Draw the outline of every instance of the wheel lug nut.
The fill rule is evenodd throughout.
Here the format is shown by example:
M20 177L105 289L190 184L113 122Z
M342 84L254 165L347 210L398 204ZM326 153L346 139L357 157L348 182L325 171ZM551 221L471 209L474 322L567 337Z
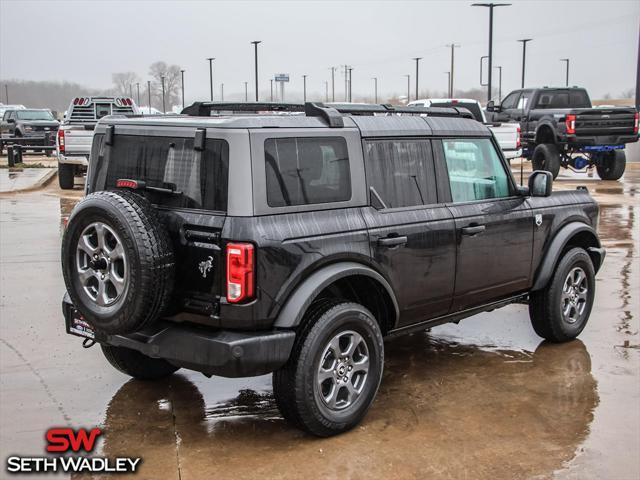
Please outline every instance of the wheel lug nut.
M351 366L349 366L348 369L350 371L354 368Z
M104 273L102 276L101 274L101 279L103 279L103 281L105 277Z

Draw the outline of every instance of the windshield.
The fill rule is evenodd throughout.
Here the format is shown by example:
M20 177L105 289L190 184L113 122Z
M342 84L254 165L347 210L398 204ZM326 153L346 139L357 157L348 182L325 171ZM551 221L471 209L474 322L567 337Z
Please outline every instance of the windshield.
M54 118L50 111L41 110L22 110L20 111L16 111L17 118L20 120L49 120L53 122Z

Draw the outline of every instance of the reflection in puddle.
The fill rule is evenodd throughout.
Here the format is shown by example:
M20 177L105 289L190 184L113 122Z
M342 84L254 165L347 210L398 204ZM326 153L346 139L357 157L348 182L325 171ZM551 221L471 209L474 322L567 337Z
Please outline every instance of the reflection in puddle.
M151 383L132 380L124 384L113 397L105 413L103 454L109 456L137 454L144 458L141 474L154 478L173 477L179 465L182 478L235 478L260 475L299 478L303 476L379 477L383 475L422 476L436 471L457 478L471 471L475 477L510 477L548 474L570 460L587 434L598 398L589 355L580 340L561 345L542 343L532 352L500 349L489 351L470 345L459 345L421 333L387 341L385 373L376 402L361 426L344 435L322 440L311 437L286 424L280 417L271 394L244 389L228 401L209 403L191 379L179 374L164 382Z

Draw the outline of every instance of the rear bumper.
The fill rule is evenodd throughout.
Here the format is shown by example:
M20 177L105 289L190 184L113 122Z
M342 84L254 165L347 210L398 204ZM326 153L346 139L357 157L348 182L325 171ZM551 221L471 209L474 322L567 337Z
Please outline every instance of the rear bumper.
M88 156L82 155L67 155L58 153L58 162L62 164L72 164L77 165L88 166Z
M522 149L516 149L510 150L512 149L506 149L508 150L503 150L504 157L507 159L511 159L518 158L522 156Z
M578 148L585 146L610 145L617 145L631 143L638 141L638 135L613 135L597 136L567 135L566 142L569 147Z
M160 321L143 330L129 335L103 335L96 331L95 340L100 343L133 349L153 358L162 358L177 366L199 371L209 375L228 377L244 377L260 375L272 372L283 366L289 358L295 338L295 333L290 330L275 330L256 332L241 332L222 330L214 330L166 321ZM68 333L70 333L69 326L75 310L66 294L62 306Z

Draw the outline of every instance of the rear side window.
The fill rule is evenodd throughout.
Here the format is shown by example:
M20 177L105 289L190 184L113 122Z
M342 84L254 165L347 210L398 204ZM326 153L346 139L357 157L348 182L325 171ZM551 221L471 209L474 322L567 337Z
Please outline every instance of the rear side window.
M265 140L265 158L267 202L270 207L277 207L349 201L351 197L350 169L346 141L341 137L311 137L307 138L273 138Z
M536 108L559 108L590 108L591 106L587 93L583 90L542 90L538 97Z
M229 151L227 141L216 139L206 139L204 150L198 151L193 148L193 138L126 135L114 135L114 140L111 146L104 144L103 135L95 137L92 149L91 182L91 191L115 188L118 179L130 179L144 182L148 186L174 190L174 193L163 193L150 190L143 191L144 195L154 204L177 208L190 208L220 211L226 211L227 205Z
M437 203L436 184L433 166L431 142L427 139L368 140L365 144L365 165L368 187L375 190L374 197L378 196L387 208L393 208L414 206Z
M493 145L489 139L457 139L442 141L448 173L452 199L454 203L506 197L510 197L510 188L507 173Z

